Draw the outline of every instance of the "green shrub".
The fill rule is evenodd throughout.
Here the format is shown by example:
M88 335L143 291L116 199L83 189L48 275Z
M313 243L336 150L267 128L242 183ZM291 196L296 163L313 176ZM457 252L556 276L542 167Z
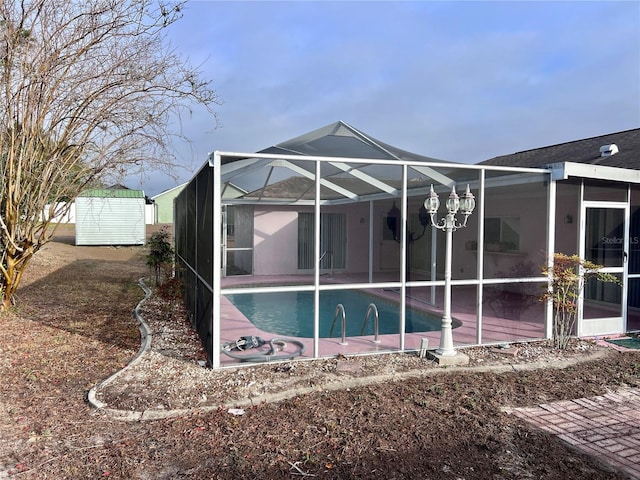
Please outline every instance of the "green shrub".
M155 279L156 285L160 284L163 271L167 279L170 275L171 267L173 263L174 253L170 240L170 234L165 226L160 231L153 233L148 240L148 252L146 258L146 264L152 269Z

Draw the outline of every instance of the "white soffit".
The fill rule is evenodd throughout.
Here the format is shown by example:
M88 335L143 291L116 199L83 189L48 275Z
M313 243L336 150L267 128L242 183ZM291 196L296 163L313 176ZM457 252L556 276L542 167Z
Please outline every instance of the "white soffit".
M594 179L616 181L627 183L640 183L640 170L636 170L598 165L568 162L550 164L546 166L552 170L552 180L565 180L571 177L591 178Z

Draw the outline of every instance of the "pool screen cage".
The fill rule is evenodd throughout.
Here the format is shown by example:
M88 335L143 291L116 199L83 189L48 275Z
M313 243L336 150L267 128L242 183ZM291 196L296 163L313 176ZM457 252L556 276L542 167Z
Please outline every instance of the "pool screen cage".
M412 320L411 312L418 311L438 319L442 316L445 261L445 233L433 227L423 205L432 185L442 201L435 221L445 216L444 204L454 186L461 195L469 185L477 204L465 227L453 232L451 266L451 312L454 320L453 337L455 347L548 338L548 312L538 299L547 281L540 269L553 249L549 218L554 216L549 171L541 169L505 168L451 163L414 155L368 139L343 125L328 134L299 144L295 150L280 145L255 154L215 152L176 199L174 218L177 275L184 280L184 298L191 322L206 349L209 363L214 368L239 363L221 352L221 345L244 335L293 338L306 347L300 358L316 358L342 354L388 353L418 350L426 337L432 346L439 344L440 328L426 329ZM337 311L341 294L353 291L366 294L372 303L394 314L377 318L379 332L372 332L366 311ZM298 294L304 292L310 300L304 304L294 295L295 314L282 325L272 326L273 317L282 316L282 293ZM258 311L248 312L229 299L258 294L266 299ZM329 294L338 299L328 312L321 304ZM342 333L342 321L352 328Z

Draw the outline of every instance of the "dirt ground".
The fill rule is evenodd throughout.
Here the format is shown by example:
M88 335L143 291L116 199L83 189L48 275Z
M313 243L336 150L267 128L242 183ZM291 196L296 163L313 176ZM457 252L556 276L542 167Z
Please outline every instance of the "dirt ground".
M188 327L181 304L172 287L157 291L143 305L142 314L152 331L152 349L106 385L100 383L127 365L140 349L140 333L131 311L144 296L137 279L148 275L142 247L74 247L72 232L63 229L54 241L35 257L25 277L14 311L0 316L0 478L13 478L232 479L247 478L272 479L305 477L347 479L620 479L626 477L503 412L501 408L533 405L550 401L602 394L626 386L640 386L640 353L621 353L586 342L574 342L570 351L559 355L543 343L519 345L516 354L485 348L465 350L471 357L470 368L441 368L412 354L326 359L293 363L271 364L213 372L199 365L204 358L196 337ZM86 401L90 390L105 409L95 409Z

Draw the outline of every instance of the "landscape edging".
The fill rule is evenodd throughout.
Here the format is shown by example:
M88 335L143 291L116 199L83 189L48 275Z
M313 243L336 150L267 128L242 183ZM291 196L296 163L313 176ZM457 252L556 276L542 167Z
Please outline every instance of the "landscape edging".
M137 304L132 313L138 324L141 337L141 344L137 353L125 367L119 370L106 379L98 383L87 392L86 399L89 404L94 408L109 411L112 409L107 409L107 404L97 399L97 394L99 390L109 384L125 371L140 361L142 355L148 351L152 342L152 333L148 325L144 320L141 313L141 307L151 296L152 292L150 288L144 283L144 279L142 278L137 282L145 294L145 297Z
M157 420L169 418L194 412L205 413L225 408L249 407L264 403L271 403L286 400L297 396L326 391L335 391L371 385L383 382L403 380L413 378L434 376L440 374L479 372L488 372L503 373L513 371L527 371L542 368L550 368L559 369L587 361L602 359L616 350L611 349L598 351L589 356L572 358L552 364L548 362L534 362L526 364L512 364L465 367L456 367L444 369L417 369L389 374L361 377L343 378L339 380L311 387L302 387L241 399L233 399L220 404L168 410L160 409L151 409L139 411L102 408L104 412L115 420L128 421Z

